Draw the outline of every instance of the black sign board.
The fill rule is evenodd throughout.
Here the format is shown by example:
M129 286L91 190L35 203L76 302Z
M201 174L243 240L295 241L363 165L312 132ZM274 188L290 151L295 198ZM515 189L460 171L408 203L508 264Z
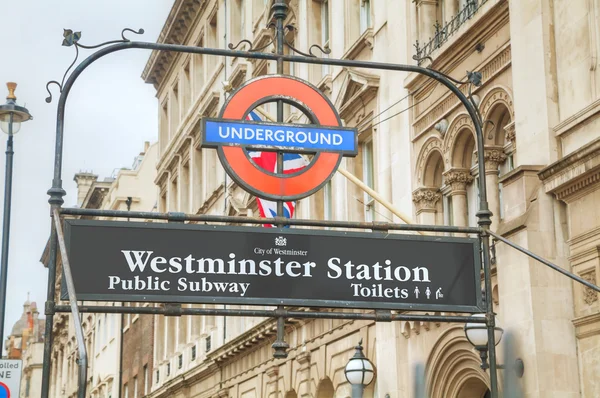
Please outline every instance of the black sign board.
M214 226L205 225L79 220L66 220L66 242L78 300L93 301L130 301L274 305L350 308L471 312L484 311L481 300L479 243L477 239L373 233L336 232L317 230ZM62 298L68 297L63 283Z

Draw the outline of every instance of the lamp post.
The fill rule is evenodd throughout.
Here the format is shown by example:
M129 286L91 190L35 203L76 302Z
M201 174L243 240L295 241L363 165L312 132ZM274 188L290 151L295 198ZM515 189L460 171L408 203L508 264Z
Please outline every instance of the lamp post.
M9 243L11 202L12 180L13 154L13 135L19 132L21 124L33 118L26 108L17 105L14 92L17 86L16 83L9 82L7 85L9 93L7 97L7 101L4 105L0 105L0 129L8 135L6 154L4 210L2 236L2 250L0 264L0 339L4 340L4 318L6 302L6 296Z
M355 348L356 350L354 356L350 359L345 368L345 375L347 380L352 386L352 398L362 398L363 394L364 388L371 383L374 377L374 369L373 364L363 355L362 338Z
M489 368L487 351L488 353L488 334L486 325L481 323L466 323L464 327L465 334L467 339L479 352L481 360L481 368L485 371ZM524 373L524 364L521 358L517 358L511 367L520 379ZM497 346L501 341L504 331L501 327L495 326L494 331L494 345ZM471 317L476 318L485 317L485 314L476 314ZM505 369L505 365L498 364L497 369ZM496 320L495 324L498 324Z

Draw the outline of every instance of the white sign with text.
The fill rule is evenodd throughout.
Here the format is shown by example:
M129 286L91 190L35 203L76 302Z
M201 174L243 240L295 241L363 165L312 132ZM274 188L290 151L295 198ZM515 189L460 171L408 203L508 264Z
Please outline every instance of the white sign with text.
M11 397L18 398L20 394L20 387L22 367L22 360L14 360L0 359L0 398L7 398Z

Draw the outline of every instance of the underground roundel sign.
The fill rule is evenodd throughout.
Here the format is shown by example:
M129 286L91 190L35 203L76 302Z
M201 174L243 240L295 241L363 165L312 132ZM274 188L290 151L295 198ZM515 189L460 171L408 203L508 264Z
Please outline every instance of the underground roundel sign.
M293 77L277 75L269 75L250 80L231 95L224 105L218 118L203 118L203 147L217 148L220 161L231 178L247 191L261 198L273 200L296 200L309 196L317 191L333 176L341 161L342 156L357 156L357 129L343 127L339 116L332 103L313 85ZM291 173L281 173L258 166L252 159L251 153L256 152L274 151L314 155L309 165ZM272 123L247 117L254 110L261 105L280 100L301 110L310 119L310 124Z

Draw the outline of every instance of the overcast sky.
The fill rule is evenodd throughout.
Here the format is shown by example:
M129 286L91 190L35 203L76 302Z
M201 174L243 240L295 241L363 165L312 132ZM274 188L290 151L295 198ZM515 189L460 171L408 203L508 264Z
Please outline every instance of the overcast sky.
M113 0L91 1L62 0L58 2L38 0L0 1L2 36L0 43L0 101L5 102L7 81L17 82L17 103L28 108L34 119L22 125L21 130L15 137L15 147L8 280L8 296L6 312L5 333L7 337L22 312L22 306L29 292L42 314L46 295L47 271L39 261L49 234L50 223L47 191L52 182L58 90L53 86L54 101L50 104L45 103L47 80L60 80L74 57L74 47L61 47L64 28L82 32L80 44L91 45L120 38L122 28L146 29L139 40L156 41L174 0ZM101 59L85 71L75 84L69 96L66 109L63 173L63 186L67 192L65 206L76 205L76 189L73 177L78 171L91 171L103 178L111 175L114 169L131 166L134 158L143 148L144 141L155 141L157 137L157 106L154 87L144 83L140 76L151 52L144 50L127 50ZM1 134L0 141L1 192L4 192L4 179L6 135ZM82 50L80 60L94 51Z

